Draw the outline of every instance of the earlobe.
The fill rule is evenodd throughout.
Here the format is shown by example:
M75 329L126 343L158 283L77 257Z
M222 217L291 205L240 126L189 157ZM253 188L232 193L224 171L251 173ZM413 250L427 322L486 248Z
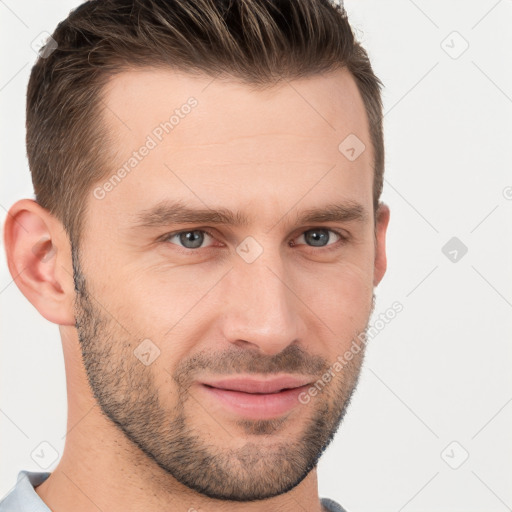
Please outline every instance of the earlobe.
M31 199L22 199L14 204L9 210L4 227L4 238L7 261L10 273L19 289L25 296L47 320L60 325L75 325L73 310L74 293L69 242L61 223L45 209Z
M374 277L374 286L378 285L382 279L386 271L387 266L386 243L386 234L390 216L390 211L388 206L383 203L380 203L377 213L376 220L376 239L375 254Z

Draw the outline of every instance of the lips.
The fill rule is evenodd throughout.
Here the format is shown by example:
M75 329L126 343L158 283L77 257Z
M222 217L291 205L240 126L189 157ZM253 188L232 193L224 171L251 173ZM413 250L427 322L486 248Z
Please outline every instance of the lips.
M284 376L264 380L245 377L239 377L227 379L202 381L202 384L212 388L230 391L235 391L254 394L273 394L282 391L301 387L311 382L311 378L304 377Z

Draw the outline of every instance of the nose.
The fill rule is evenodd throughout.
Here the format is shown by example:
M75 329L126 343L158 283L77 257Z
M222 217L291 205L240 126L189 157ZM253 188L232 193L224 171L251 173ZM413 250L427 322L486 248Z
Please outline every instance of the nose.
M261 258L249 264L243 261L236 263L224 285L223 293L226 298L222 319L222 329L226 340L241 347L253 348L257 347L261 353L272 355L279 353L289 345L299 341L302 327L300 311L301 302L293 292L293 286L281 260L278 256L277 258Z

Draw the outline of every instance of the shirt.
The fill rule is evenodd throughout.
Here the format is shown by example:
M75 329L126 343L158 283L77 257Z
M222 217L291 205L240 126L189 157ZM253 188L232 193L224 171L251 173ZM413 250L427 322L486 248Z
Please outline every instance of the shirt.
M51 512L51 510L37 494L35 488L46 480L50 476L51 472L31 472L24 470L19 472L16 485L0 502L0 512ZM320 498L322 505L330 512L348 512L334 501L327 498Z

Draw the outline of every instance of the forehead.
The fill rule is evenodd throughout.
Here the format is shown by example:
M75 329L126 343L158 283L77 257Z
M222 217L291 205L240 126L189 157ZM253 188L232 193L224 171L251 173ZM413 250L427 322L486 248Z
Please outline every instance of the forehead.
M168 69L141 69L123 72L113 77L104 91L104 119L110 133L111 171L99 185L111 182L101 208L111 207L126 214L135 210L147 209L148 204L169 199L189 200L197 204L212 195L227 207L261 201L290 208L306 190L312 190L310 207L321 195L328 202L335 202L341 198L371 202L373 152L371 147L367 117L361 97L352 74L344 69L299 80L283 80L276 86L259 90L237 81L181 73ZM353 145L358 144L356 151L366 148L356 159L350 159L342 151Z
M173 131L174 143L190 141L190 137L208 142L219 141L223 138L249 136L264 132L277 134L285 132L306 138L328 138L328 143L335 142L350 129L362 139L366 138L368 130L365 109L353 76L345 69L298 80L282 79L276 86L266 86L261 89L240 82L235 79L222 79L201 75L195 76L167 69L148 69L126 71L114 76L105 88L106 121L113 130L122 132L124 140L149 133L156 125L168 119L176 110L180 111L191 96L197 100L199 108L194 108L195 115L188 116L187 126L194 129L193 133L177 126ZM297 118L302 118L303 123L296 125Z

